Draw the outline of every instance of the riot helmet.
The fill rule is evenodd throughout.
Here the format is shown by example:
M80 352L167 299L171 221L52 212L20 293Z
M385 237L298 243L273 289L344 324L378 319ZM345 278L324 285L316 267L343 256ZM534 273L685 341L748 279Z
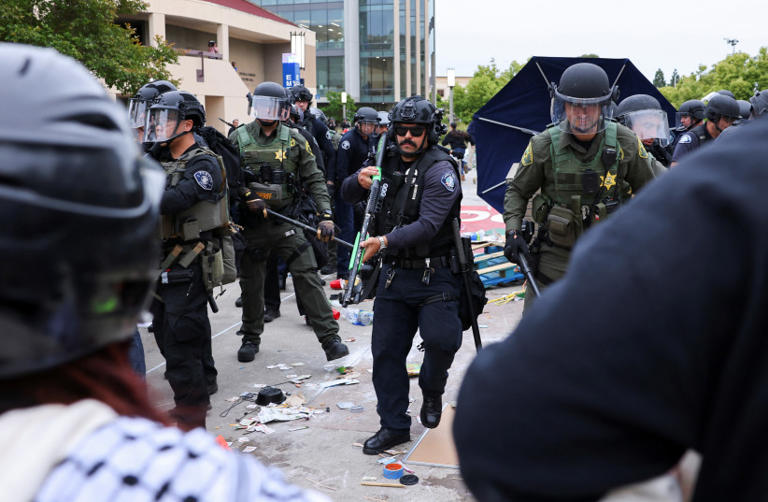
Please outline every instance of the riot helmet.
M432 145L437 144L440 135L444 134L446 127L442 122L443 114L442 109L438 109L430 102L421 96L416 95L408 97L398 102L389 114L389 119L390 123L388 133L390 139L396 142L396 135L405 136L398 132L402 124L410 124L423 125L426 132L426 141L418 151L411 153L400 150L401 155L410 156L416 156L427 147L426 142Z
M589 134L596 133L604 129L606 120L611 118L611 99L616 95L616 89L611 87L607 74L602 68L592 63L576 63L565 70L561 76L559 85L552 83L552 100L551 109L552 121L557 124L563 131L581 134Z
M313 99L313 95L305 86L301 85L297 85L290 89L290 96L292 104L299 101L310 103Z
M733 92L729 90L725 89L720 89L722 90L715 91L719 94L727 96L732 98L735 100L736 98Z
M327 117L324 112L320 109L316 107L310 107L309 110L313 117L321 122L325 125L327 126L328 121Z
M290 105L287 92L282 86L275 82L267 81L257 85L251 96L251 114L253 118L268 124L278 121L284 121L289 117L290 111Z
M768 110L768 88L767 90L757 91L755 93L749 100L752 107L752 114L755 118L764 115Z
M92 353L108 345L131 338L140 312L145 309L160 260L157 232L160 202L166 177L157 164L141 157L123 108L110 99L99 82L81 64L50 49L3 43L0 47L0 65L8 71L0 72L0 97L5 107L0 119L0 177L0 209L6 218L0 232L0 378L13 378L59 366Z
M750 118L752 106L749 101L743 100L737 100L739 108L739 114L741 120L747 120Z
M150 82L141 87L129 101L128 114L131 127L135 129L144 127L146 120L146 114L150 106L156 102L160 95L170 91L175 91L178 89L172 83L166 80L159 80Z
M370 107L365 106L358 109L353 118L353 122L359 124L368 124L377 125L379 121L379 117L378 112L374 109Z
M379 125L381 126L388 127L390 123L389 114L389 112L385 111L379 111L378 113L379 121Z
M678 120L683 117L692 117L693 121L692 125L703 120L705 115L705 110L706 106L703 101L697 100L688 100L681 104L678 113Z
M174 139L201 127L205 124L205 111L202 105L193 94L185 91L170 91L160 96L156 103L151 106L145 128L145 143L152 143L156 145L170 142ZM185 120L192 120L193 124L190 129L186 129L184 124Z
M708 103L705 111L705 115L708 120L716 123L720 118L724 118L734 120L738 118L740 114L738 102L733 98L724 94L718 93L711 98Z
M649 145L656 141L663 147L669 144L670 133L667 115L656 98L646 94L636 94L626 98L619 103L615 111L618 121L635 132L635 133L645 144Z

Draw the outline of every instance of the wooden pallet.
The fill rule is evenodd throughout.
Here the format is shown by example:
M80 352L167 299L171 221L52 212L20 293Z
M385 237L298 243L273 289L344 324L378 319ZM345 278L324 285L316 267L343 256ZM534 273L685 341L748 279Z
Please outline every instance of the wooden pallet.
M473 251L482 250L484 252L474 254L474 265L485 287L501 285L523 280L524 276L520 271L517 265L508 261L504 255L503 251L497 243L479 243L473 246Z

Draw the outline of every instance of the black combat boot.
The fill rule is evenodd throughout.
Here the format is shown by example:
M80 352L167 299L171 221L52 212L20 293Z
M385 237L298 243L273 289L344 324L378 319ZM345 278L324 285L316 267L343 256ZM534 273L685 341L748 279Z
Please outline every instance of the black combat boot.
M254 360L255 354L259 352L259 344L249 341L243 340L242 344L237 354L238 360L240 362L250 362Z
M420 418L423 425L428 428L434 428L438 426L440 422L442 410L442 403L440 395L434 396L423 395L423 402L420 413Z
M322 347L326 355L327 360L329 361L341 358L349 354L349 351L347 346L341 342L341 339L337 336L333 336L328 339L322 343Z
M271 322L275 319L281 316L279 309L276 309L268 307L266 309L265 307L264 318L264 322L267 323Z
M363 448L363 454L376 455L399 444L410 441L409 430L397 430L382 427L376 434L365 441Z

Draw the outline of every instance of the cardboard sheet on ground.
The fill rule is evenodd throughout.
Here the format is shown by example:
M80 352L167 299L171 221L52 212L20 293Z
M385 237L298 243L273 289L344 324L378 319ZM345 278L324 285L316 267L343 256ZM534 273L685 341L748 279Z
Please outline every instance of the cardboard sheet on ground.
M436 429L426 429L425 431L403 460L407 464L412 464L458 468L458 458L452 436L452 424L455 412L454 407L450 405L444 406L440 423Z

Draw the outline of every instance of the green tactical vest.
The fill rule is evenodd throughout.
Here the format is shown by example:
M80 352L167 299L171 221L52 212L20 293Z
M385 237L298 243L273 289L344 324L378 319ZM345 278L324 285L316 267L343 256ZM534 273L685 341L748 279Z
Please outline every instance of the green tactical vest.
M216 158L222 173L222 185L220 189L221 198L215 203L208 201L199 201L191 207L174 215L163 215L161 222L161 236L163 240L181 238L184 242L200 239L200 233L218 228L226 227L229 221L226 173L222 157L208 149L199 146L183 154L179 159L161 163L168 178L168 187L175 187L183 177L188 163L198 155L209 155Z
M550 155L551 155L555 189L554 193L547 193L553 202L562 206L571 207L575 197L579 197L582 205L588 205L607 200L618 200L620 196L619 188L622 184L618 177L619 161L623 159L623 153L617 139L617 125L613 122L607 122L606 129L597 152L593 159L585 162L576 157L571 149L559 149L559 143L562 132L557 126L549 127L548 132L551 138ZM605 148L612 148L616 153L614 162L607 169L602 159ZM585 187L585 177L587 173L595 177L591 191Z
M254 195L264 200L269 208L275 210L282 210L294 201L296 181L298 175L300 152L301 145L291 135L289 128L281 124L278 128L275 136L269 143L262 145L257 143L251 135L246 126L237 129L238 144L246 177L246 184ZM254 123L257 135L260 129L258 124Z

